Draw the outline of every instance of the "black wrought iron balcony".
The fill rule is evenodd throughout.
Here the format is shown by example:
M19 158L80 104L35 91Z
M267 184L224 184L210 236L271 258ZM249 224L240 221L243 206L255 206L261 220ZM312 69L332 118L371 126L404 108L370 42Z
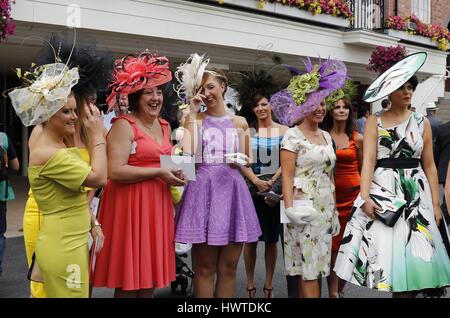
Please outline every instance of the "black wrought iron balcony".
M385 0L349 0L350 7L354 17L350 24L350 28L353 29L381 30L384 28L385 15L384 14L385 8L384 4Z

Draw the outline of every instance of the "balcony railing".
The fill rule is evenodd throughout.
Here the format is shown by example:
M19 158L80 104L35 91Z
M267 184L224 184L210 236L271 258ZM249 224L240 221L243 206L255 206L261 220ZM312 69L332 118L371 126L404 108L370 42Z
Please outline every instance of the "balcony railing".
M379 31L384 30L384 25L385 17L384 13L385 5L385 0L345 0L349 6L350 10L353 14L353 18L349 20L343 17L336 17L330 14L325 13L314 15L310 11L304 10L298 10L295 5L290 5L286 2L281 3L277 1L265 0L263 9L257 9L258 0L224 0L221 6L241 10L246 10L267 15L280 16L289 19L305 20L309 23L313 23L329 27L341 27L352 30L365 29ZM219 0L186 0L186 1L207 3L218 6Z
M354 18L350 24L351 29L361 29L376 30L380 30L384 28L384 0L350 0L349 2L352 13L353 11Z

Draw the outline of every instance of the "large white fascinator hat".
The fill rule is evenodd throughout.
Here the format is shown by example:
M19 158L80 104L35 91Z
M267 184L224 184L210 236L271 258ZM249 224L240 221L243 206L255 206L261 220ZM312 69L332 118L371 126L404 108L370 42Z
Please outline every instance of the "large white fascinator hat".
M427 56L426 52L418 52L407 56L392 66L380 75L369 87L364 94L363 99L367 102L374 102L387 96L399 88L404 84L422 67L426 60Z
M19 69L18 74L24 83L23 87L16 88L8 93L16 113L25 126L30 126L40 124L46 121L64 106L71 91L72 87L78 83L79 77L78 69L76 67L69 69L67 65L62 63L54 63L36 67L22 76Z
M195 96L201 84L202 78L207 66L209 63L209 58L205 58L205 55L200 55L196 53L192 53L186 62L177 67L177 70L174 75L177 80L179 84L175 88L176 93L181 99L185 99L186 102L190 100L194 96Z
M77 32L74 27L73 32L66 30L51 34L49 40L42 39L47 45L43 46L36 58L37 63L32 64L30 70L23 72L20 68L16 69L17 76L21 79L23 85L3 92L8 93L15 111L25 126L37 125L45 122L66 104L68 97L72 92L80 100L87 100L91 95L95 95L105 89L111 72L112 56L108 50L98 49L95 38L85 34L77 41Z

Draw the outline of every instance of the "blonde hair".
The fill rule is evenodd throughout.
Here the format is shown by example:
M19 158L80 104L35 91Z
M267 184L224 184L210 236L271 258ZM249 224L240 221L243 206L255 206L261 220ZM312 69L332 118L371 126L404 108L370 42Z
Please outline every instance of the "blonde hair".
M209 75L213 76L219 83L224 84L225 88L223 94L223 95L226 93L228 85L228 79L222 70L221 70L213 68L212 69L208 69L204 72L201 84L200 85L201 88L205 83Z

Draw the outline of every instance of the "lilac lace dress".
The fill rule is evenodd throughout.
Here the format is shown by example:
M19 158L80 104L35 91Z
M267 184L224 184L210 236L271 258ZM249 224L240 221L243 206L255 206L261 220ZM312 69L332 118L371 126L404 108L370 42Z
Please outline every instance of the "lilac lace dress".
M224 162L224 154L237 152L239 143L237 130L228 115L220 117L206 116L200 131L202 143L201 155L196 158L198 163L196 181L190 181L185 190L177 213L175 241L185 243L205 243L218 246L227 245L231 242L256 242L261 234L260 226L249 190L239 170Z

